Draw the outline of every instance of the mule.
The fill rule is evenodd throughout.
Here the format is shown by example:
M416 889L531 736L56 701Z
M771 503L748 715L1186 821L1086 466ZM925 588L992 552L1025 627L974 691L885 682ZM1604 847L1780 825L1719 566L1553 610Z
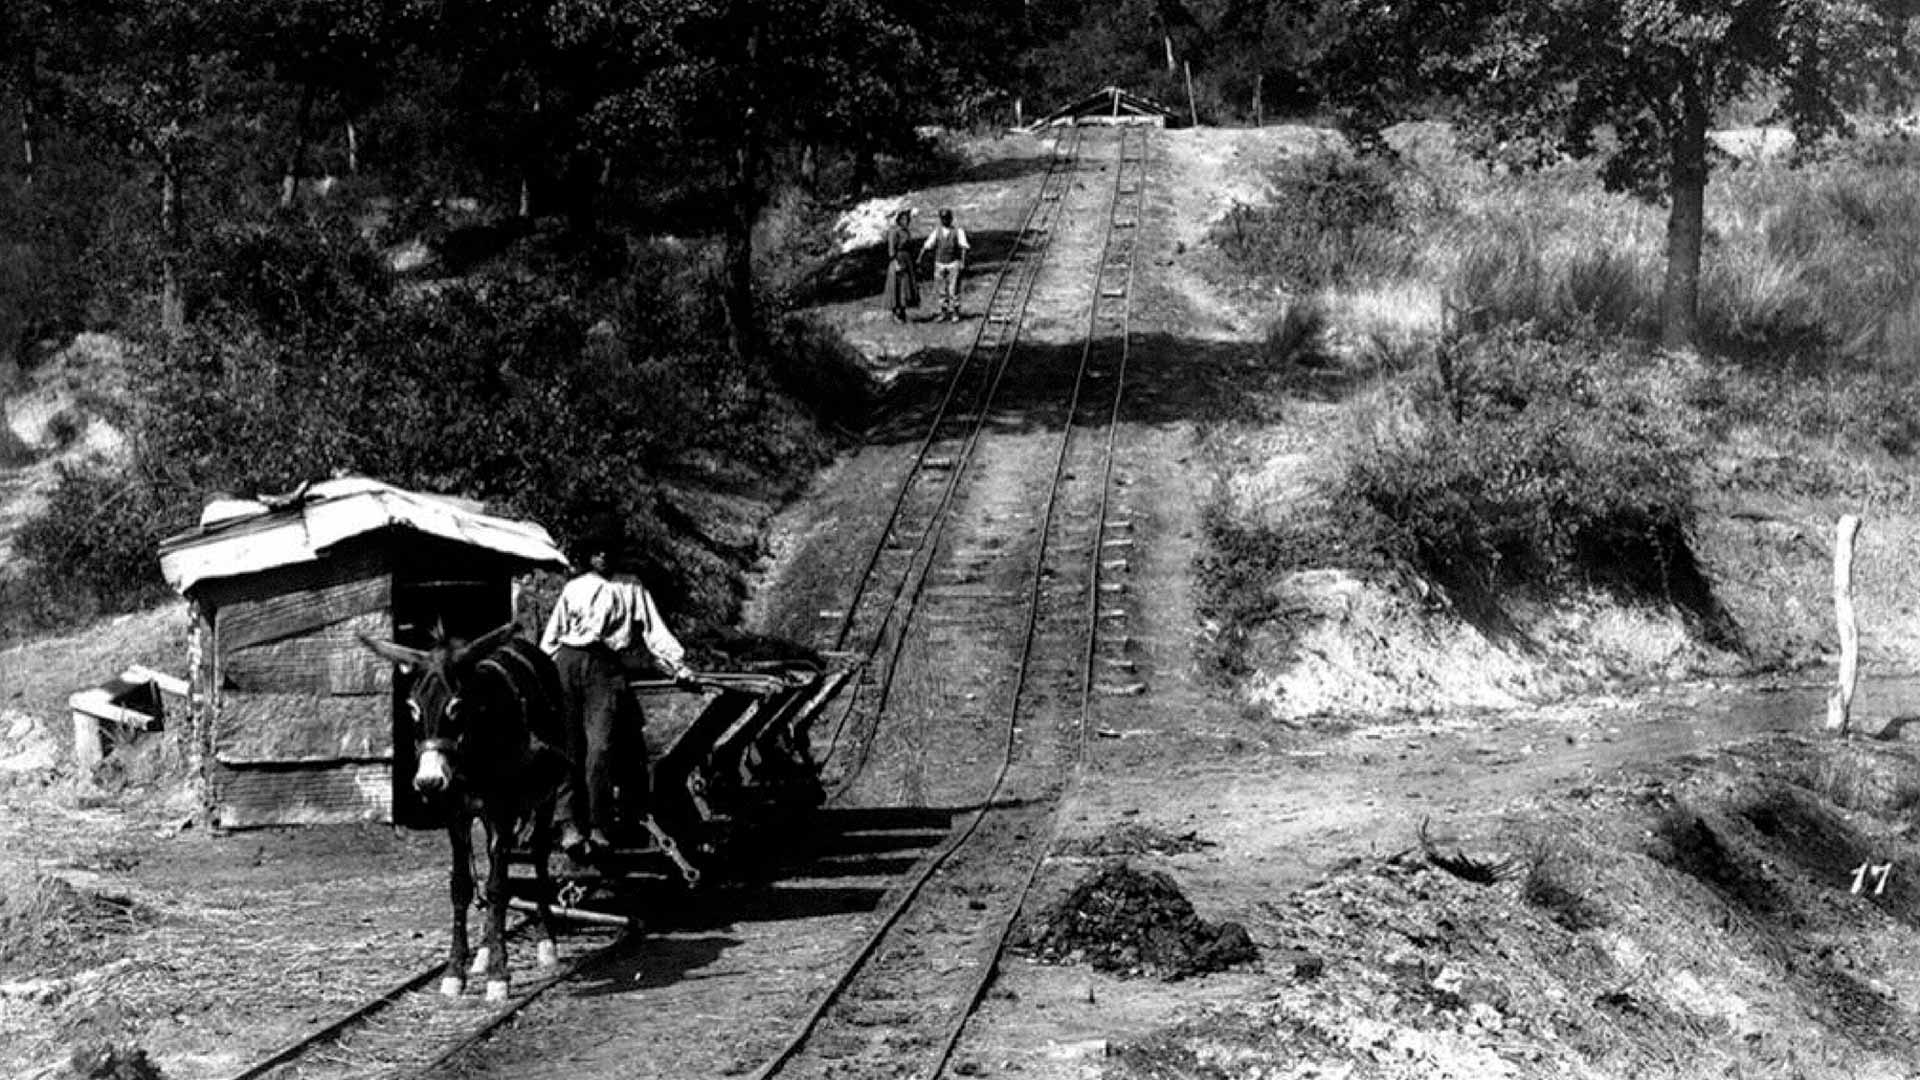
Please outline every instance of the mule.
M504 1002L510 990L504 934L509 862L518 835L527 830L536 878L537 961L543 969L557 965L549 898L552 893L548 863L555 796L568 764L558 674L551 659L507 624L469 643L450 640L437 630L433 647L423 650L361 636L361 642L414 678L406 703L412 719L417 766L412 781L415 790L446 807L452 858L450 888L453 917L449 959L439 990L450 997L464 993L466 975L485 975L487 1001ZM473 903L472 823L483 825L488 866L484 894L486 916L480 948L470 954L466 911Z

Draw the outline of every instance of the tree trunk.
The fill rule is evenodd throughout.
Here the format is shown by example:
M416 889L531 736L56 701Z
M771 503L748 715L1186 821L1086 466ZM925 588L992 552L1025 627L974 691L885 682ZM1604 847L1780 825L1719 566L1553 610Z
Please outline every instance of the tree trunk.
M349 175L357 175L359 164L359 147L357 126L350 115L345 121L345 134L347 150L347 171Z
M171 136L163 135L160 146L161 186L161 270L162 274L161 323L163 331L170 336L177 336L185 329L185 305L180 277L181 225L179 167Z
M856 196L863 197L871 191L877 180L877 167L875 149L863 132L856 136L857 141L853 153L853 159L850 180L850 186Z
M809 139L802 148L799 166L799 178L804 189L810 194L817 193L819 181L819 154L817 144Z
M746 364L759 353L758 326L753 271L752 232L758 211L757 180L759 149L758 118L750 115L742 121L741 142L734 154L729 200L730 204L724 239L724 275L723 300L727 316L730 345L737 359Z
M1709 110L1696 74L1683 80L1680 125L1672 139L1669 183L1671 206L1667 232L1666 268L1661 311L1661 345L1673 349L1692 349L1698 342L1698 307L1704 231L1704 204L1708 173L1707 142Z
M35 100L37 78L32 53L32 46L28 45L26 58L22 61L21 82L21 99L19 129L22 153L23 178L27 185L32 185L36 177L38 130L38 119Z
M753 272L752 232L758 215L763 118L757 104L756 88L749 86L745 92L731 164L733 174L729 179L729 209L724 239L724 269L723 302L727 316L730 346L737 360L746 365L758 357L760 343ZM755 79L764 30L753 1L739 3L735 14L745 16L742 24L750 28L743 46L741 78Z
M287 209L294 205L297 195L299 182L305 170L305 158L309 135L309 128L316 91L314 83L310 79L303 86L295 117L291 139L284 160L280 202L281 209Z
M536 139L536 146L525 151L521 168L517 216L523 220L532 218L534 209L534 179L540 167L538 141ZM542 104L536 90L531 109L537 128L542 111Z

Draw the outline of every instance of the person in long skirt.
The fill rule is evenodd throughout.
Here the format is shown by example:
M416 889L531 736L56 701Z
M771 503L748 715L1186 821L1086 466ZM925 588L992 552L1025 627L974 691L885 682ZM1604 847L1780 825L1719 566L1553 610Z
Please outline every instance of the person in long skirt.
M903 209L896 213L886 235L887 273L884 298L896 321L907 322L907 308L918 307L920 301L915 273L916 258L909 226L911 211Z

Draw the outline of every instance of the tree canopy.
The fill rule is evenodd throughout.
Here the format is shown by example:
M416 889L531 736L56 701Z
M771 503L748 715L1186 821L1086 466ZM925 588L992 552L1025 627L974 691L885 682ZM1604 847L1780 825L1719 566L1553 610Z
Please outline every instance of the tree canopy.
M1708 130L1729 107L1762 95L1777 102L1771 121L1790 126L1803 148L1846 130L1848 110L1876 94L1898 89L1911 64L1909 11L1899 2L1784 0L1534 0L1522 3L1463 0L1410 4L1381 0L1331 0L1341 33L1321 68L1323 82L1353 130L1364 139L1392 120L1439 97L1452 104L1465 145L1483 158L1526 169L1567 158L1598 158L1607 185L1665 200L1670 206L1661 317L1663 343L1679 348L1694 345L1704 229L1704 197L1712 160Z

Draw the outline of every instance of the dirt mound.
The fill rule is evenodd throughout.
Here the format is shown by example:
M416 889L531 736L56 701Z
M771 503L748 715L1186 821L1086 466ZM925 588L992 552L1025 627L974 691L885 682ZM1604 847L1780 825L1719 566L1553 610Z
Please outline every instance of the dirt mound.
M81 891L59 877L31 873L14 876L12 883L0 888L0 975L11 972L44 975L83 966L97 959L109 939L151 920L150 911L126 898Z
M1108 864L1025 927L1014 947L1050 963L1084 960L1099 970L1125 975L1151 975L1171 981L1191 975L1218 971L1257 959L1257 951L1245 928L1234 921L1212 924L1202 920L1171 877L1160 871L1138 871L1123 861Z

